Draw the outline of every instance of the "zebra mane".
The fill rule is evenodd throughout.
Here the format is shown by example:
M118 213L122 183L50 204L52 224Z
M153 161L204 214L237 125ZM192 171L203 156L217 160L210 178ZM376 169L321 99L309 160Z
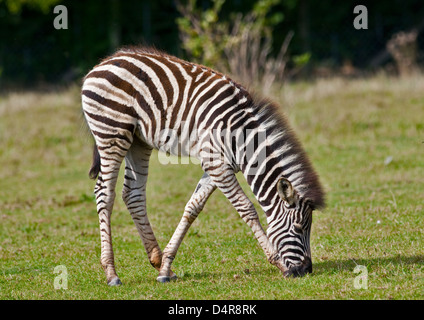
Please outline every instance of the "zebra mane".
M314 207L318 209L325 207L325 196L317 174L313 168L309 159L301 144L278 105L267 99L254 97L249 104L253 114L257 115L259 119L259 124L266 132L267 139L269 142L269 153L278 153L277 161L281 164L283 171L283 176L289 179L296 191L303 197L311 200ZM291 158L296 158L292 161L286 160Z
M124 46L119 49L115 54L119 54L118 55L122 52L136 53L141 54L149 54L161 56L168 56L170 55L152 46L139 46L127 45L129 46Z

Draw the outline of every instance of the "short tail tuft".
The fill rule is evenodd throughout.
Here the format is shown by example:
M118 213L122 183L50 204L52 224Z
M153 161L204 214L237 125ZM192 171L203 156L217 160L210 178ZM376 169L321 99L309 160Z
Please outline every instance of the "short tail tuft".
M94 144L93 153L93 160L92 165L89 172L89 176L91 179L95 179L98 177L100 170L100 156L96 144Z

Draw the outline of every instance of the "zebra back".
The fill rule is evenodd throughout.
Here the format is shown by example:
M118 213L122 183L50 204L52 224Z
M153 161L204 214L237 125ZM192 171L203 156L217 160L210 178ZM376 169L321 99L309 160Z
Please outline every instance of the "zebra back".
M121 50L99 63L85 78L82 92L83 96L83 105L87 120L97 130L92 130L93 134L103 138L111 134L120 137L125 145L130 143L135 136L152 147L179 156L191 156L205 162L205 158L222 158L235 172L241 169L258 200L265 209L272 205L277 195L275 188L276 182L282 177L287 178L301 196L310 199L316 209L324 206L324 193L317 176L307 156L285 118L274 103L266 100L253 98L244 87L222 74L204 66L188 62L153 49L129 47Z

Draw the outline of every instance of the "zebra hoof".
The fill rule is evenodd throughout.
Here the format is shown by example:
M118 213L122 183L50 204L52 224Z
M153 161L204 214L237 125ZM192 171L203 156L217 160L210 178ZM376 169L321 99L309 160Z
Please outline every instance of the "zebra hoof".
M170 282L171 278L168 276L158 276L157 279L158 282L163 283Z
M122 285L122 283L118 277L113 278L110 282L109 280L108 284L110 286L118 286Z

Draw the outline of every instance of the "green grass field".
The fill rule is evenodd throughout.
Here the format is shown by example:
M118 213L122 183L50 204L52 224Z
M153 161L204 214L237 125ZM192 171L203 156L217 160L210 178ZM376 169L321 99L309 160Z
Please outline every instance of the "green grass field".
M157 272L150 265L138 234L121 198L117 196L112 222L116 268L124 286L108 288L100 262L100 240L93 191L94 181L88 179L88 170L91 164L92 140L84 125L80 109L79 87L53 93L11 93L0 97L0 299L424 299L424 80L422 76L405 79L377 76L371 79L352 80L334 79L289 85L274 96L282 105L321 178L327 192L327 209L314 213L311 242L314 272L302 278L284 279L279 270L269 264L249 229L219 191L215 192L185 238L172 267L179 276L177 281L165 284L156 283ZM185 205L203 172L195 165L161 165L155 152L152 157L148 186L148 207L149 217L162 248L166 245L181 217ZM364 266L360 273L354 273L356 265ZM121 195L122 176L116 192ZM241 176L244 189L252 195ZM68 288L55 288L55 281L61 285ZM265 217L258 207L264 226ZM67 282L57 280L66 275ZM367 281L355 277L367 276Z

